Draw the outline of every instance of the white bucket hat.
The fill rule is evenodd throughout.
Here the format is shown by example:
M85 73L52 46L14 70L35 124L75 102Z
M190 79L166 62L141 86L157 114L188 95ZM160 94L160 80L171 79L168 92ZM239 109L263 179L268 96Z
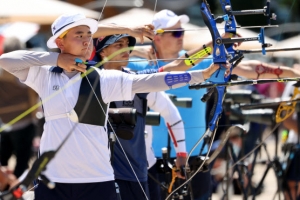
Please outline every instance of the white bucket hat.
M84 25L88 26L89 27L92 34L96 32L98 28L98 22L95 20L90 18L86 18L84 14L80 13L67 13L69 14L64 14L59 17L55 20L51 26L51 28L53 36L48 39L47 44L48 48L58 48L55 42L56 39L65 31L77 26Z
M175 25L176 23L180 21L182 24L187 23L188 23L190 19L189 18L187 15L181 15L179 16L175 14L175 13L170 10L164 9L154 15L154 19L152 23L153 25L155 30L159 29L163 29L171 27Z

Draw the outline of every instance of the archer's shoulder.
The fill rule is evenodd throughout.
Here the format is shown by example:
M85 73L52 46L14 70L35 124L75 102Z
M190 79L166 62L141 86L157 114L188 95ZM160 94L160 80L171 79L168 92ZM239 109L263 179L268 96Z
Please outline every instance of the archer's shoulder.
M95 69L101 77L112 78L116 78L124 76L131 74L132 73L124 73L123 71L117 70L110 70L95 68Z

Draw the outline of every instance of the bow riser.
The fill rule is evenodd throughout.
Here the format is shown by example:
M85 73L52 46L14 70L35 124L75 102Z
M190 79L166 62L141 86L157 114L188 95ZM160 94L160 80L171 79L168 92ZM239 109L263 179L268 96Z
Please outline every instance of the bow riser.
M201 5L201 12L204 22L208 28L212 36L213 45L214 45L213 55L213 59L214 63L219 64L225 64L226 62L226 55L225 48L222 48L223 44L222 42L222 38L219 33L217 27L215 20L208 7L208 4L205 2L207 1L203 1Z
M214 46L213 53L213 60L214 64L218 64L220 65L220 69L215 72L207 81L208 82L216 83L220 83L227 82L228 81L230 77L224 78L225 73L227 68L223 67L226 65L227 57L226 50L224 45L222 42L222 38L219 33L216 22L208 7L207 1L203 1L201 5L201 14L205 23L209 30L212 36L213 46Z
M219 64L220 68L207 80L207 82L214 83L221 83L228 82L231 76L225 77L226 70L225 66L227 61L227 54L226 49L223 43L222 44L222 39L217 28L217 23L209 9L209 6L206 0L203 0L201 7L201 12L203 19L211 34L214 48L213 51L213 60L214 64ZM222 105L226 91L226 87L220 86L215 88L208 93L208 97L213 94L214 96L214 103L210 113L208 126L209 132L209 137L216 129L223 110Z

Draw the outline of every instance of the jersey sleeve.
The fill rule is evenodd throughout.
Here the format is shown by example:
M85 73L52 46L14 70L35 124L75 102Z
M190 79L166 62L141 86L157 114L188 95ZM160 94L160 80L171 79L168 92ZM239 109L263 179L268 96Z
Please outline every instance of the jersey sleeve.
M35 67L30 67L29 70L26 80L23 83L27 85L37 92L40 95L43 90L43 89L47 83L49 74L49 70L50 66L33 66Z
M100 75L100 82L101 94L104 102L107 103L112 101L131 100L132 100L133 96L132 89L133 76L135 76L135 75L122 72L123 71L113 70L101 70Z
M148 106L155 111L160 113L161 115L164 119L166 123L167 129L168 127L168 132L175 148L176 153L181 152L186 152L186 147L185 136L184 125L182 119L178 110L165 92L156 92L154 93L150 93L147 97L148 102Z

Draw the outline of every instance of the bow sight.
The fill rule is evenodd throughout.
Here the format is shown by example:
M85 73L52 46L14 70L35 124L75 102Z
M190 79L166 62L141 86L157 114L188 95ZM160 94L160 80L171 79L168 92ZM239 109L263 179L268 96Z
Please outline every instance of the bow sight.
M225 21L225 32L229 33L236 34L237 22L236 24L235 16L246 15L252 15L263 14L267 19L267 25L270 26L271 24L271 20L276 20L276 14L272 13L271 15L270 10L270 0L267 0L266 5L263 9L242 10L238 11L233 11L231 5L230 0L220 0L221 5L222 9L225 14L224 16L216 18L216 22L219 23ZM265 27L261 27L260 33L258 37L246 38L237 38L223 39L223 44L234 44L231 42L239 42L256 41L260 41L258 42L262 44L262 52L264 56L266 52L264 48L272 46L273 45L265 43L264 28ZM232 55L237 54L233 48L232 46L226 48L228 52L228 53Z
M227 14L236 16L245 15L251 15L262 14L267 17L268 21L268 25L270 25L270 20L276 20L276 16L277 17L275 13L270 14L270 0L267 0L266 5L263 9L245 10L237 11L233 11L230 4L228 4L228 1L222 0L220 1L224 12Z

